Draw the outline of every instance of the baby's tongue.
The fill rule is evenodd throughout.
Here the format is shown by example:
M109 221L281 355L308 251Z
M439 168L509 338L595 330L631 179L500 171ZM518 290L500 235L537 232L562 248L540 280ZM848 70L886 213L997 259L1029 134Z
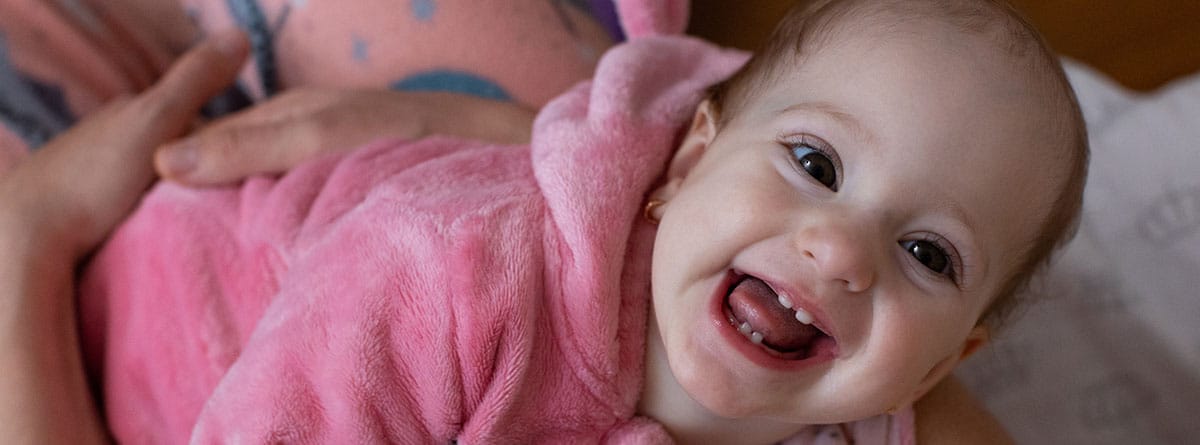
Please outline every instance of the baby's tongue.
M808 346L821 332L815 328L795 320L795 312L779 304L777 294L766 284L760 280L752 277L746 277L731 291L727 302L736 320L748 322L753 330L763 335L763 344L781 352L795 351Z

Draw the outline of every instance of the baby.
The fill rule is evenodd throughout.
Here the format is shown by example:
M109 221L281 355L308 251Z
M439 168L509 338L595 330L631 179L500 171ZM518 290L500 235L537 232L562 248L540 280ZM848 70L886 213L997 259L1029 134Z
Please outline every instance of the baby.
M196 192L160 185L99 253L83 275L80 304L84 347L115 437L122 442L217 442L576 443L581 442L912 443L914 403L986 341L1033 272L1070 233L1080 206L1087 155L1082 119L1061 68L1030 27L1001 5L988 1L818 1L786 16L768 45L727 81L744 57L689 38L638 38L607 53L593 80L552 101L538 116L531 146L503 146L439 137L413 142L380 141L347 155L310 163L278 179L256 178L237 188Z
M1068 238L1080 207L1087 157L1087 138L1074 96L1058 64L1027 25L996 2L823 1L785 19L764 50L732 79L717 86L698 112L649 206L659 224L652 265L654 304L642 412L663 421L706 422L712 428L735 425L778 439L797 424L827 424L859 419L911 405L981 345L1014 304L1017 292L1054 247ZM690 411L660 402L695 403Z

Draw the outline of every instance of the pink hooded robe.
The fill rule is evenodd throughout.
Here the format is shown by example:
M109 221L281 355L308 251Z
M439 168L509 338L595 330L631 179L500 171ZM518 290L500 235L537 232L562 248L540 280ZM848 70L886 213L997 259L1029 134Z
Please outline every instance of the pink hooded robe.
M668 439L659 425L633 416L640 390L649 286L649 262L653 231L640 217L641 202L671 153L679 127L691 116L704 88L732 72L745 57L684 38L647 38L606 55L592 84L581 85L548 105L536 121L532 146L502 146L445 138L372 144L347 156L307 164L279 179L255 178L236 189L194 191L167 184L159 185L95 258L82 280L81 313L88 362L103 384L103 401L111 427L118 440L143 443L226 442L578 443L620 438L659 443Z

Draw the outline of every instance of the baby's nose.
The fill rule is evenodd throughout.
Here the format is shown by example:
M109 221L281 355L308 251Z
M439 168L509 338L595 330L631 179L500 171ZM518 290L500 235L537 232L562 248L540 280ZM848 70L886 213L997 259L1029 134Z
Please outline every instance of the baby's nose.
M812 262L820 278L836 286L841 286L847 291L856 293L865 291L872 286L876 273L871 237L863 236L861 228L846 224L829 224L807 227L799 231L796 238L797 246L805 260Z

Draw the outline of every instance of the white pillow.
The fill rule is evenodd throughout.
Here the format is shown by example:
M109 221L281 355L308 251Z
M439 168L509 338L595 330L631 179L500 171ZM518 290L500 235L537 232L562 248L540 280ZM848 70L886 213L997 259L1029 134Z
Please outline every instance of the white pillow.
M1040 303L1034 304L987 348L968 361L957 373L1022 444L1063 444L1196 443L1200 438L1200 334L1200 72L1147 95L1135 95L1080 64L1066 63L1088 122L1092 153L1081 232L1034 288Z

